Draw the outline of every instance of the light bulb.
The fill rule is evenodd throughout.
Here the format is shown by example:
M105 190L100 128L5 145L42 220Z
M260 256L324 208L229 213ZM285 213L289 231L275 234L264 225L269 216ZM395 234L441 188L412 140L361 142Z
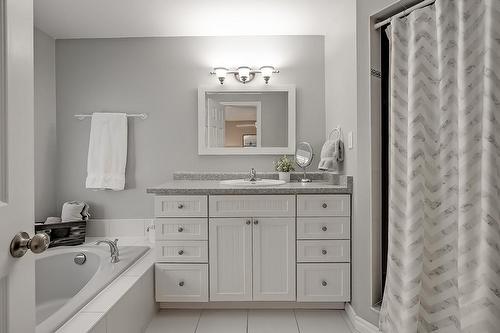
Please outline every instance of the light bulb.
M266 84L268 83L275 69L273 66L264 66L260 68L261 73L263 78L264 78Z
M251 68L246 66L242 66L237 69L238 70L238 74L241 81L242 82L244 83L247 82L250 76L250 74Z
M218 67L214 69L215 74L219 80L222 85L226 77L228 69L223 67Z

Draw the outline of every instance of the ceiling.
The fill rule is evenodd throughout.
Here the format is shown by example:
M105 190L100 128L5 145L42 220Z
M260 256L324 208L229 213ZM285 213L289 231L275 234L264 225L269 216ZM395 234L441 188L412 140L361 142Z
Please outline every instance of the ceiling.
M80 38L142 37L147 36L201 36L254 35L325 35L332 32L332 27L341 22L345 22L346 17L354 17L355 0L148 0L34 0L35 25L41 30L57 39Z

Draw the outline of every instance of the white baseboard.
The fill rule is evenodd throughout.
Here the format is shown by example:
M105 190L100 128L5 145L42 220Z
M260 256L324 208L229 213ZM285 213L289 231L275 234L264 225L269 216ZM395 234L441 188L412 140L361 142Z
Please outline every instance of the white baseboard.
M202 302L196 303L184 302L172 302L168 303L164 302L160 303L160 309L317 309L340 310L344 309L344 303L334 303L330 302L326 303L316 302L262 302L257 301L241 302L221 301L223 302Z
M148 227L153 223L153 219L90 219L87 224L87 230L86 235L89 237L111 237L115 236L128 237L144 237L148 236Z
M346 303L345 306L346 320L348 320L354 328L355 329L360 333L379 333L381 332L378 327L367 321L356 314L353 308L350 303Z

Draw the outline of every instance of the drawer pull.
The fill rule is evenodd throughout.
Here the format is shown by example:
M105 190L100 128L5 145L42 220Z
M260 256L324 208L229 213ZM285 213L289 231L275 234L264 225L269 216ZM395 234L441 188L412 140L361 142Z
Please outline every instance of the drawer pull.
M320 229L325 232L326 232L328 228L325 226L324 226Z
M185 206L181 203L182 204L178 204L177 208L178 206L178 209L183 209L184 207Z
M181 226L178 227L178 232L183 232L184 230L185 229Z
M182 287L183 285L184 287L184 281L180 281L178 284L178 286Z
M323 280L321 283L323 287L324 285L324 287L327 286L327 282Z
M258 225L259 221L258 220L254 220L254 225Z
M322 206L323 208L327 208L329 206L325 203L323 203Z
M322 251L321 251L323 255L326 255L327 254L327 250L326 249L322 249Z
M249 221L248 219L246 222L246 225L250 225L251 223L250 219Z
M179 256L180 255L183 255L184 253L184 251L182 249L178 251Z

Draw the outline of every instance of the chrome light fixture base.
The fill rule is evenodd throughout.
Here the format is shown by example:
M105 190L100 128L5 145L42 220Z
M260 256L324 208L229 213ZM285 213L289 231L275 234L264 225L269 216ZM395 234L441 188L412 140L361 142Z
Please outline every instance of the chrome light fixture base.
M220 83L220 84L224 84L227 75L232 74L239 83L245 84L252 81L256 76L256 74L261 74L264 80L265 84L268 84L272 75L280 72L272 66L263 66L258 70L254 70L247 66L241 66L234 70L229 70L224 67L216 67L209 73L212 75L216 75Z

